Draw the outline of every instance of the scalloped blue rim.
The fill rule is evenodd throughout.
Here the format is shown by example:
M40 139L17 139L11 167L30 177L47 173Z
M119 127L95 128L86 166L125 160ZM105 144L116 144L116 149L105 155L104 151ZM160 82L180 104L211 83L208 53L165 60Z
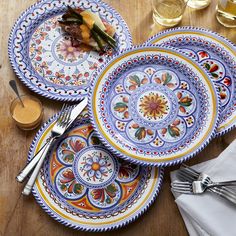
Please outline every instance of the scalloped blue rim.
M163 35L167 33L176 31L180 30L187 31L187 30L198 31L205 33L208 33L221 39L225 41L229 44L232 49L236 51L236 44L231 41L225 37L216 32L213 31L209 29L199 27L189 26L181 26L183 27L178 27L171 29L167 29L160 32L152 36L146 41L145 40L145 44L153 45L152 42L153 40L157 39ZM220 132L218 131L216 132L215 137L219 137L231 131L236 127L236 123L233 124L227 128L225 128L221 131ZM235 81L235 85L234 88L236 92L236 79Z
M78 230L92 232L102 232L119 229L120 228L125 226L135 221L136 220L147 211L149 207L153 204L159 193L162 185L164 174L164 168L159 168L158 173L158 180L152 194L151 198L147 204L143 206L142 207L135 215L123 222L119 223L115 224L117 225L108 226L100 228L95 228L85 227L78 224L78 225L71 223L60 217L49 207L47 205L43 200L38 192L36 187L34 185L32 192L32 193L35 198L37 202L48 215L58 222L70 228L72 228ZM30 161L33 156L35 147L36 147L37 143L45 131L49 126L55 120L59 114L60 113L57 113L44 123L37 133L30 146L28 154L28 161ZM89 121L89 118L85 118L83 119L88 119Z
M18 71L18 66L14 61L14 56L12 53L14 35L15 30L20 22L20 21L24 19L28 12L36 6L42 3L52 2L49 0L40 0L26 9L18 18L15 22L10 32L8 42L8 55L10 63L16 75L22 83L32 91L46 98L58 101L73 102L79 101L88 95L79 95L75 97L70 97L70 95L61 97L60 94L54 95L53 95L48 92L40 90L38 87L32 85L25 79L23 74ZM124 26L127 30L128 34L128 39L131 46L133 45L133 42L131 34L129 28L127 24L123 18L118 11L113 8L113 7L106 3L101 0L96 0L97 4L102 4L105 8L109 10L120 18L119 20Z
M117 151L113 146L109 144L102 134L99 131L96 123L95 122L92 106L92 99L94 87L98 76L108 64L113 63L111 62L121 55L114 55L113 57L98 69L94 75L94 79L92 80L91 87L93 89L90 89L88 102L89 116L95 132L106 148L115 155L123 159L139 165L147 166L162 167L166 167L180 164L185 161L189 160L195 156L205 148L215 136L219 122L221 109L222 111L220 100L220 95L214 90L215 95L217 99L217 105L216 109L218 110L217 118L215 120L215 125L210 135L209 134L204 143L201 144L200 147L190 154L186 155L183 157L174 160L168 161L159 162L155 163L146 161L142 161L129 157L125 156L122 152ZM197 64L197 60L188 57L188 55L176 48L167 46L162 46L162 47L145 43L144 44L138 45L122 51L123 54L130 51L147 47L148 48L155 48L171 50L180 54L184 56L195 64L211 78L211 74L204 68ZM215 86L214 82L210 81L213 87Z

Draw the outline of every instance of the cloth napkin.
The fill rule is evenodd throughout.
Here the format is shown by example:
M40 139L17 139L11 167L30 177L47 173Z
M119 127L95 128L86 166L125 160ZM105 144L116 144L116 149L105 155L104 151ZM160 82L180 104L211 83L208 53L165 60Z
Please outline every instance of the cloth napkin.
M184 221L190 236L197 236L201 235L206 236L236 236L236 205L228 201L217 195L212 193L206 192L200 195L180 194L173 192L174 197ZM221 181L236 180L236 140L234 140L218 157L212 160L201 163L192 167L199 172L203 172L209 175L213 181ZM171 173L171 181L178 180L176 175L178 170Z

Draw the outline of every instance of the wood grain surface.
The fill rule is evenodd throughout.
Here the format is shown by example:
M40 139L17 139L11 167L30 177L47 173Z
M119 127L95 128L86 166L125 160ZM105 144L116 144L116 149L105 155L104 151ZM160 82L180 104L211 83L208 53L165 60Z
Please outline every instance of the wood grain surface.
M29 146L37 130L29 132L22 131L17 128L12 121L9 112L9 106L11 101L15 96L9 87L8 83L10 79L16 78L22 94L32 94L26 87L22 85L16 77L9 63L7 51L7 46L8 38L11 28L18 17L25 9L35 2L34 0L0 0L0 79L1 83L0 90L0 176L1 183L0 192L0 235L12 236L19 235L56 235L60 236L65 235L70 236L74 235L87 236L92 235L92 233L78 232L63 226L48 216L36 202L32 196L23 198L20 194L23 186L15 181L15 177L19 171L25 164ZM164 183L160 193L152 207L141 217L133 223L123 228L116 231L97 234L98 235L111 235L115 236L140 235L146 236L157 235L169 235L182 236L187 235L186 229L170 191L170 183L169 172L180 167L178 166L165 169L165 174ZM142 43L150 36L164 29L159 26L153 26L151 4L151 0L104 0L114 7L123 17L129 26L133 39L134 45ZM218 23L215 18L215 12L216 0L212 0L211 4L208 8L198 11L188 8L186 10L182 21L180 25L188 25L208 28L221 34L236 43L236 34L235 29L229 29L225 28ZM236 129L221 137L213 140L205 150L187 163L191 165L211 159L215 157L227 147L230 142L236 137ZM44 121L60 109L61 103L48 100L33 94L37 97L43 102L45 115Z

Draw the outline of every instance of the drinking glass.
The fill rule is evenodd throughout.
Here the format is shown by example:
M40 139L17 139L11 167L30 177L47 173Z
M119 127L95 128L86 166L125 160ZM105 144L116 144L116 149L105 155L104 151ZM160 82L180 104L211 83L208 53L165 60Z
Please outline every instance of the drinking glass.
M153 18L154 22L164 26L171 27L176 25L181 21L183 13L184 13L186 6L188 0L152 0L153 10Z
M202 9L208 6L211 2L211 0L189 0L187 5L192 8L198 9Z
M226 27L236 27L236 0L218 0L218 4L216 8L216 17L219 22L220 23Z

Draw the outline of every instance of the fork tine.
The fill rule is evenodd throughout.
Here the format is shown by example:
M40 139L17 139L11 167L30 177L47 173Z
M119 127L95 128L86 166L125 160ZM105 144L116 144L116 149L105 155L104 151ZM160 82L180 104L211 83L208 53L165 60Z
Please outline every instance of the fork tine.
M65 120L64 125L67 125L70 120L71 114L71 113L73 106L69 106L68 110L67 111Z
M181 180L184 181L193 182L191 181L197 180L198 177L196 175L196 177L192 175L193 174L184 169L180 169L177 173L177 177Z
M195 178L197 179L199 177L200 173L198 173L198 174L187 168L180 168L180 170Z
M183 182L177 182L179 183L172 182L171 185L173 187L190 187L193 185L191 183Z
M192 188L189 186L170 186L174 189L178 189L181 190L185 191L184 190L188 191L192 191Z
M195 170L191 167L183 163L182 162L181 167L183 167L187 170L195 175L197 175L197 177L200 173Z
M64 126L64 123L66 119L66 117L68 110L68 106L67 103L64 107L64 110L62 112L62 116L60 120L61 121L59 121L61 126Z
M176 184L179 185L177 184L185 185L189 185L193 184L189 181L180 181L176 180L172 182L172 184Z
M61 121L60 120L64 111L65 105L67 104L64 103L60 111L59 115L57 119L57 121Z
M188 190L183 190L175 188L171 188L171 190L173 190L175 192L187 194L191 194L192 192Z

